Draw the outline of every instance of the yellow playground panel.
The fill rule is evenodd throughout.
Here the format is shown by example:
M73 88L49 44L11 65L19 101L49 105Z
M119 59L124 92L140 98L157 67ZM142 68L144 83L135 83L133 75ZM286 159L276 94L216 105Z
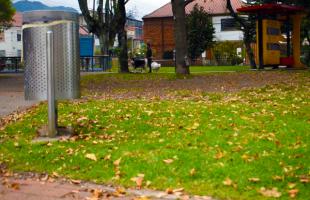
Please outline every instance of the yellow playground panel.
M300 7L281 4L266 4L244 7L238 9L239 12L245 13L256 14L257 18L256 27L256 44L257 48L256 55L256 61L259 65L260 70L266 66L271 66L276 67L282 65L295 68L300 68L304 67L300 60L300 55L301 51L300 48L301 44L300 33L301 24L304 13L304 8ZM285 47L285 51L283 50L283 46Z

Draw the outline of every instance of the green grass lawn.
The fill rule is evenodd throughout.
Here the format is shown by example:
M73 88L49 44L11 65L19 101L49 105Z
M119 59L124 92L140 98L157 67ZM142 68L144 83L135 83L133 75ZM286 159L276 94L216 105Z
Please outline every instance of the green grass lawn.
M139 174L145 174L143 187L164 190L168 188L184 188L187 193L201 195L209 195L221 199L268 199L260 192L263 186L267 191L277 187L277 191L270 192L274 195L281 193L280 199L290 199L288 191L298 191L296 199L308 199L310 195L309 179L310 171L310 97L310 73L299 73L299 80L294 84L271 85L258 89L253 89L232 93L208 93L198 94L189 90L187 95L197 96L192 101L182 96L173 100L143 100L139 99L127 100L107 100L88 98L81 101L59 102L59 117L60 125L73 126L78 134L69 140L49 144L45 143L30 143L37 136L36 130L46 123L47 104L41 104L16 122L8 124L0 133L0 163L5 163L11 170L19 172L26 171L56 173L67 178L87 180L105 184L109 183L129 187L137 186L131 179ZM116 77L125 81L133 75L116 75ZM86 76L83 81L98 80L97 76ZM162 74L161 78L173 79L173 76ZM95 161L86 157L93 154L97 157ZM121 158L119 166L112 163ZM154 74L143 78L152 78Z
M220 72L228 72L226 71L232 72L236 71L237 72L250 70L250 67L248 66L191 66L190 69L191 73L201 73ZM175 73L175 67L169 66L165 66L160 68L159 73ZM118 64L113 64L111 69L110 72L117 72L119 71L118 67L119 68ZM132 71L134 71L134 69L129 69ZM148 71L148 69L145 70ZM138 69L137 71L139 71ZM156 73L155 71L154 73Z
M250 70L250 67L248 66L191 66L190 69L191 73L197 73L220 72L226 72L224 71L234 72L234 71L238 72L242 71L246 71ZM175 73L175 68L173 67L163 67L158 71L161 73Z

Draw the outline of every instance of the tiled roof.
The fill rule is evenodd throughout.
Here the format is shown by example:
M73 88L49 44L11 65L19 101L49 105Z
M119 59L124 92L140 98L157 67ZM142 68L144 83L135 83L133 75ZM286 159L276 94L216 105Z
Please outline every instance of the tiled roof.
M204 7L205 11L212 15L216 15L225 14L229 13L229 12L226 7L226 0L195 0L195 1L186 6L186 13L189 14L195 5L196 4L200 5L200 6ZM167 4L163 6L151 13L143 17L144 18L154 18L171 17L173 16L171 3L167 3ZM245 4L240 0L231 0L232 5L235 11L239 8L243 6Z
M80 26L79 30L79 34L82 35L90 35L90 34L86 27Z
M22 25L23 20L22 13L18 12L17 11L13 17L12 24L12 26L17 27L21 27Z

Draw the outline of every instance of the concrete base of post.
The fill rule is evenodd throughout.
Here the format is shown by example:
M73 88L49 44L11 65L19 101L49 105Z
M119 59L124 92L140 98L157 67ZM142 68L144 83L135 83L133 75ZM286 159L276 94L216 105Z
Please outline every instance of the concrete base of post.
M49 126L45 125L37 131L38 135L39 136L32 141L33 143L40 142L51 142L58 141L66 139L68 139L72 136L74 135L74 129L71 127L58 127L57 129L57 133L56 137L49 137L48 134L48 127Z

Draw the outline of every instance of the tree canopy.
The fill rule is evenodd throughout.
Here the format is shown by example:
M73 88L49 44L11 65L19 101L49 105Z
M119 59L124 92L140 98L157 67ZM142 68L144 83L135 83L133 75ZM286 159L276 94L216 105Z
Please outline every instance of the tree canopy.
M191 59L195 59L199 57L205 50L211 48L213 44L213 40L215 31L212 22L211 18L207 12L205 11L203 7L199 7L198 4L196 4L190 14L186 17L187 35L188 47L189 55Z
M12 5L12 2L7 0L0 0L0 26L9 26L11 22L15 12L15 10Z

